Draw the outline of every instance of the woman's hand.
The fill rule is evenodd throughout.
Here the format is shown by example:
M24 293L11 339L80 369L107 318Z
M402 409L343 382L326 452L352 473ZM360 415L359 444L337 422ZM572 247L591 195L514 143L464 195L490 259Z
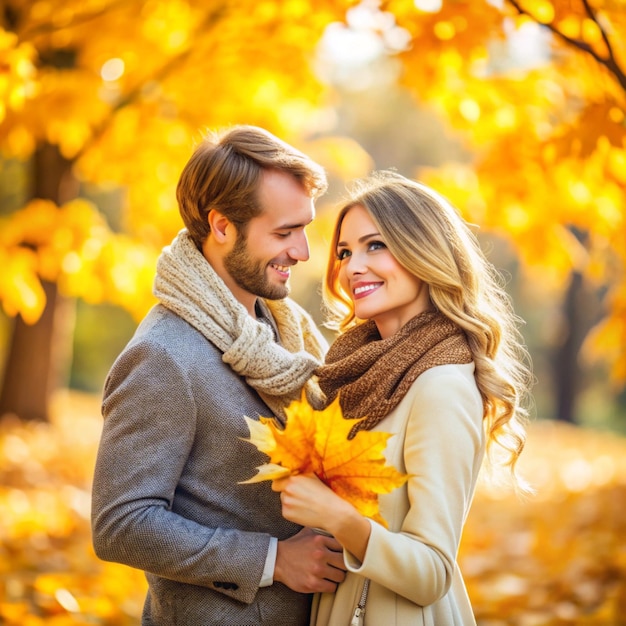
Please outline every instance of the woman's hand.
M347 504L318 478L312 474L300 474L272 481L272 489L281 493L281 498L283 517L288 520L301 525L313 528L319 528L331 532L326 526L333 513L334 509L340 509L343 505Z
M325 530L337 539L341 545L359 559L363 561L371 529L370 522L356 510L354 506L337 495L316 476L311 474L300 474L272 481L272 489L280 493L283 517L288 520L303 526Z

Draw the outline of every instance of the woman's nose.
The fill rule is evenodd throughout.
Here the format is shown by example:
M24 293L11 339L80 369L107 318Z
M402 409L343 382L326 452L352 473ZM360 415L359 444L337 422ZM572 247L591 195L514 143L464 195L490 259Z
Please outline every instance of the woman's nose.
M349 257L344 265L348 276L358 275L362 274L366 271L366 267L362 255L358 254L352 253Z

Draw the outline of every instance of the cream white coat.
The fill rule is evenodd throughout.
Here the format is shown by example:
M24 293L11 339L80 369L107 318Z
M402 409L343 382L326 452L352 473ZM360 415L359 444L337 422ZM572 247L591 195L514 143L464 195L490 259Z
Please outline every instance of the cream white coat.
M412 476L405 486L379 497L381 515L389 525L388 529L372 521L372 531L363 563L347 552L344 556L349 573L335 594L323 594L315 599L311 622L315 626L349 626L363 586L364 578L371 579L363 626L472 626L476 623L456 559L464 523L470 507L485 449L482 401L473 376L474 364L445 365L432 368L420 375L398 406L374 429L395 434L389 440L386 451L387 462Z

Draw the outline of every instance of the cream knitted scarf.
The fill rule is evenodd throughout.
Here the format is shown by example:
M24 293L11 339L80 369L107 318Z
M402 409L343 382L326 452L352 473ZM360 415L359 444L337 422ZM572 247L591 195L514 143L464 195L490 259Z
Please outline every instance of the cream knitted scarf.
M300 398L304 387L310 403L317 408L321 406L323 397L311 373L320 365L327 347L327 343L308 314L290 299L264 301L271 312L277 325L282 345L277 344L269 326L253 318L236 298L193 243L186 229L182 229L170 245L164 248L158 260L154 291L161 304L181 317L200 332L223 353L222 359L256 391L277 417L284 418L284 409L292 401Z

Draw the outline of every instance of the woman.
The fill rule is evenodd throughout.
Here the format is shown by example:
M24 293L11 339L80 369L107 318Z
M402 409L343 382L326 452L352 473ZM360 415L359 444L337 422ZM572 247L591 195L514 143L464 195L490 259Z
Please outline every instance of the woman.
M337 496L315 476L301 475L275 481L273 488L280 492L284 515L288 520L328 532L342 544L349 573L335 594L323 594L315 603L311 623L320 626L427 624L441 626L476 624L455 556L486 451L504 450L511 477L525 441L523 401L530 386L527 352L521 344L516 319L498 276L460 215L440 196L424 186L393 173L383 171L362 182L338 215L325 283L325 300L340 333L317 374L328 403L338 395L346 419L366 418L353 427L350 438L361 428L393 433L386 450L387 462L411 476L404 486L379 498L380 511L389 528L362 516L351 504Z

